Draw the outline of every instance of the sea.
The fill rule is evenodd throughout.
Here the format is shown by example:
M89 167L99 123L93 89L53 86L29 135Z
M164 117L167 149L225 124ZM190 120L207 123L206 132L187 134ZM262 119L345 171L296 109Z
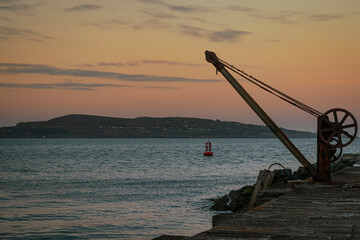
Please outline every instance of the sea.
M211 228L211 217L219 212L209 210L213 199L224 195L243 186L254 184L260 170L267 169L273 163L278 163L295 171L301 165L277 139L117 139L42 139L0 139L0 239L151 239L164 234L190 236ZM316 162L316 139L292 139L293 142L310 162ZM360 142L357 138L353 143L343 149L344 153L360 153ZM214 155L210 157L203 156L206 141L211 141ZM274 166L271 170L278 168Z

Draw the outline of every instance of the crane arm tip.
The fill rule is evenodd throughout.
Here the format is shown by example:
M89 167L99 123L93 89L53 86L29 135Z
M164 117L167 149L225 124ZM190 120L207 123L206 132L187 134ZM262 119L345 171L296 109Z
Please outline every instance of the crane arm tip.
M213 63L213 64L217 62L218 62L218 58L214 52L206 50L205 53L206 59L209 63Z

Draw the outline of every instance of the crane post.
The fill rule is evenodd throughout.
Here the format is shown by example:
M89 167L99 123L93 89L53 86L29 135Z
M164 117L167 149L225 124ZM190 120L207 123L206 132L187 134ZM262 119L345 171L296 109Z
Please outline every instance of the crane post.
M226 69L224 65L218 59L215 52L205 51L206 59L209 63L212 63L215 67L225 78L252 109L260 118L274 134L285 146L293 155L304 167L310 174L311 176L316 177L317 175L317 171L289 139L266 113L256 102L248 93L238 82Z

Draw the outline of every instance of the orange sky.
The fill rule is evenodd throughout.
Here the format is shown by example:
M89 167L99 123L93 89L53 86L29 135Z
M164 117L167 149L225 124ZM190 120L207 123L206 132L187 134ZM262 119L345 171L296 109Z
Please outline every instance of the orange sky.
M214 67L205 61L204 50L211 50L224 60L242 69L270 85L322 112L335 107L346 108L360 120L360 43L360 2L356 0L339 1L335 0L300 1L286 0L269 1L231 0L216 1L212 0L171 1L167 0L61 0L0 0L0 126L10 126L22 121L46 120L68 114L75 113L131 118L141 116L163 117L174 116L208 118L258 124L263 124L220 74L216 76ZM276 99L265 92L238 78L240 82L274 120L282 127L294 129L316 131L316 118Z

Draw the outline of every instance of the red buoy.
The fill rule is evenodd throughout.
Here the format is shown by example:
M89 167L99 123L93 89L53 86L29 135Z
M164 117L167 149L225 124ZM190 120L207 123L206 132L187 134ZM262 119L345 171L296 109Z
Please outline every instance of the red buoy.
M207 143L206 141L204 156L213 156L213 153L211 147L211 143L209 140Z

